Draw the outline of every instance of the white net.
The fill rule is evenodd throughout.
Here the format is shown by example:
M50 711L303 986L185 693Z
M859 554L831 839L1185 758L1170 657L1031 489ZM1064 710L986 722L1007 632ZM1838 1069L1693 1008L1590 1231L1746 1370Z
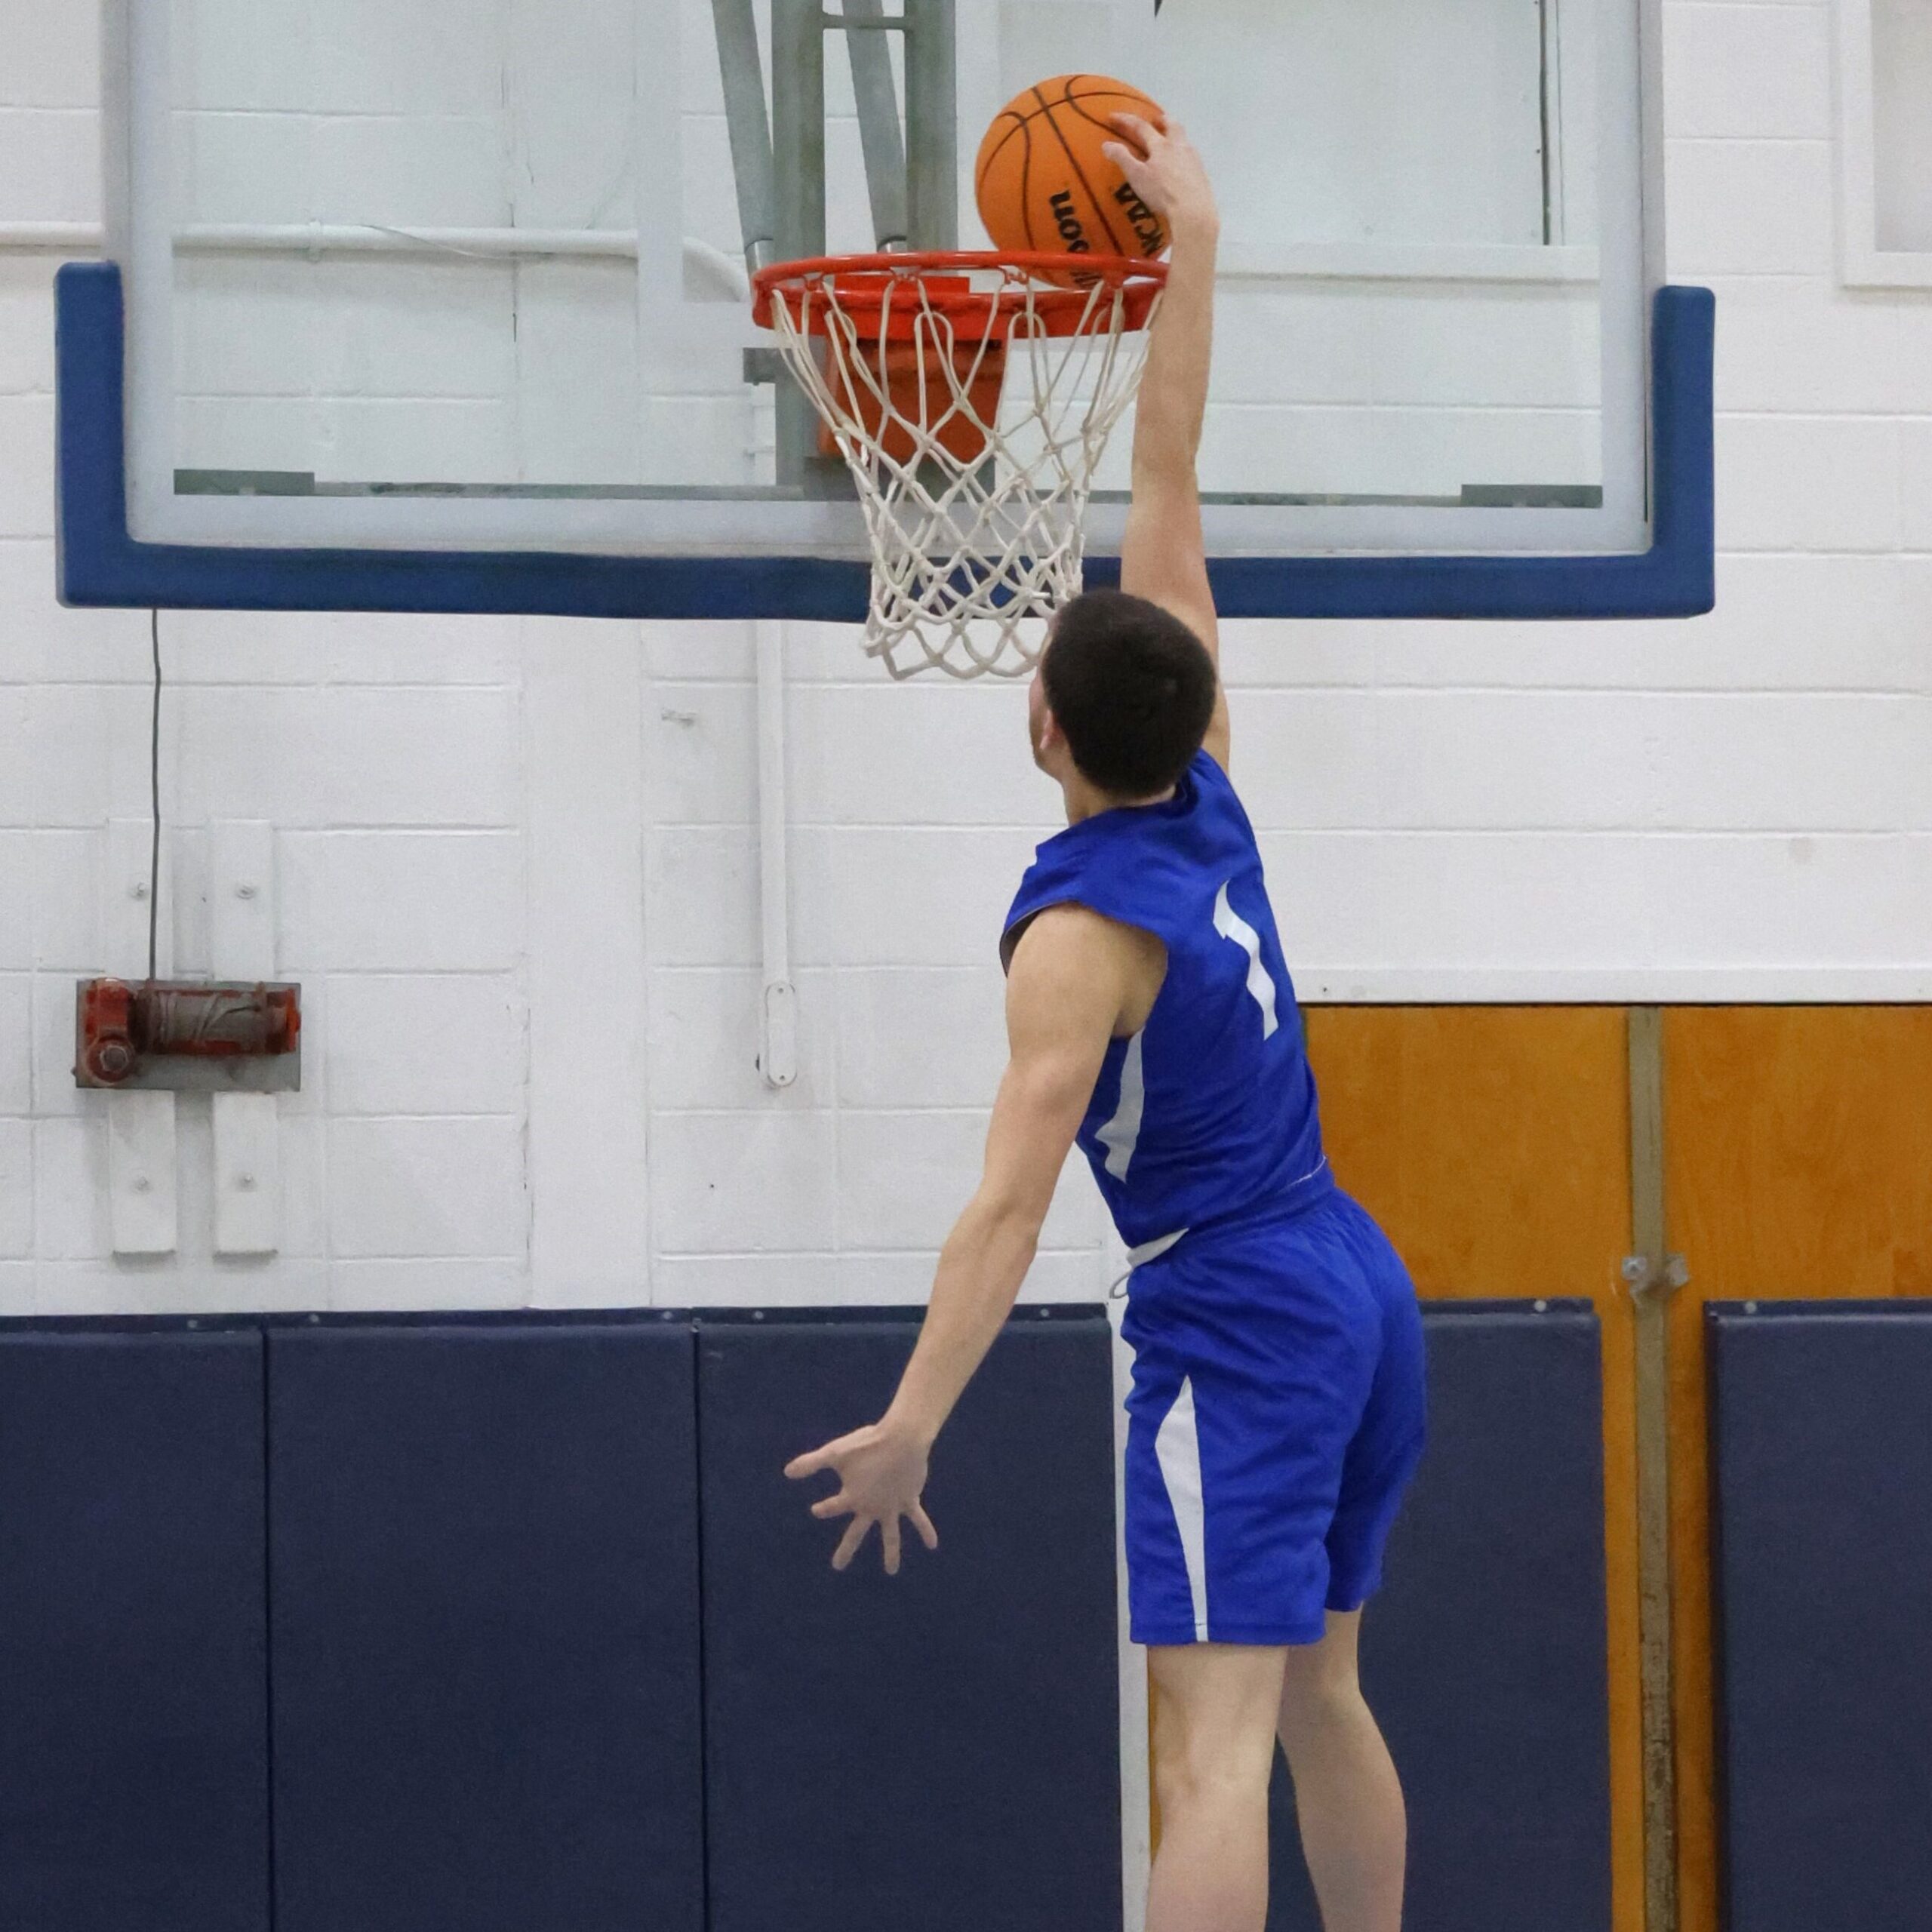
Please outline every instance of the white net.
M1036 663L1051 613L1081 589L1084 515L1094 472L1109 434L1136 392L1161 272L1155 264L1069 258L906 256L788 264L761 275L760 313L848 466L865 512L874 558L866 649L897 678L937 668L958 678L1024 675ZM1089 286L1067 288L1034 278L1078 272Z

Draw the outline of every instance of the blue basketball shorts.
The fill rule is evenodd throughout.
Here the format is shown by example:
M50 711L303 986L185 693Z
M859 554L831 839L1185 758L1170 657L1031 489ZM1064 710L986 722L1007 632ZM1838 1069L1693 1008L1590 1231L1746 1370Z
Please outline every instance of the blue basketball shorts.
M1134 1352L1125 1468L1125 1533L1132 1637L1140 1644L1303 1644L1323 1636L1326 1612L1358 1609L1378 1588L1385 1542L1424 1443L1426 1400L1422 1327L1414 1288L1400 1257L1367 1212L1337 1188L1281 1217L1201 1229L1137 1269L1131 1278L1122 1333Z

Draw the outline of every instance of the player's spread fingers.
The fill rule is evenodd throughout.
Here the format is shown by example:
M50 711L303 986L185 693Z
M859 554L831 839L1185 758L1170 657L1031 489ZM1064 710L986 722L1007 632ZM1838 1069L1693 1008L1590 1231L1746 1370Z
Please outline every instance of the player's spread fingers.
M863 1516L857 1518L847 1530L835 1551L832 1561L835 1571L844 1571L849 1566L863 1543L872 1525L872 1519Z
M786 1464L783 1473L789 1479L796 1480L808 1477L830 1466L833 1460L832 1444L799 1456Z
M888 1575L897 1575L900 1566L902 1544L900 1526L896 1515L881 1521L881 1528L885 1572Z
M1160 138L1160 131L1142 116L1128 112L1119 111L1111 114L1109 118L1113 125L1128 137L1139 148L1143 155L1151 152L1155 144Z
M929 1516L921 1504L915 1503L908 1514L917 1532L928 1550L936 1550L939 1546L937 1532Z
M811 1512L814 1517L822 1520L851 1513L854 1506L847 1493L842 1489L832 1496L821 1500L812 1505Z

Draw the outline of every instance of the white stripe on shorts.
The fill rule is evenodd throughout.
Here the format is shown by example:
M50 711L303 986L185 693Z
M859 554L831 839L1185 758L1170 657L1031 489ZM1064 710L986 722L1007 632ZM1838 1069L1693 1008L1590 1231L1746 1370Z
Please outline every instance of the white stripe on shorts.
M1155 1454L1176 1521L1190 1588L1197 1641L1209 1641L1204 1550L1204 1506L1195 1407L1191 1378L1186 1378L1155 1437Z

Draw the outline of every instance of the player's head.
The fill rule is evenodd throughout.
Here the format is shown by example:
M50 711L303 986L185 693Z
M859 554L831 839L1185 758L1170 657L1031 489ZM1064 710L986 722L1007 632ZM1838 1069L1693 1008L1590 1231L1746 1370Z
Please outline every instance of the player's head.
M1029 728L1036 764L1064 782L1066 762L1104 795L1124 801L1152 798L1174 787L1201 745L1214 713L1217 691L1217 672L1208 651L1189 627L1158 605L1118 591L1095 589L1064 605L1054 618L1029 697Z

